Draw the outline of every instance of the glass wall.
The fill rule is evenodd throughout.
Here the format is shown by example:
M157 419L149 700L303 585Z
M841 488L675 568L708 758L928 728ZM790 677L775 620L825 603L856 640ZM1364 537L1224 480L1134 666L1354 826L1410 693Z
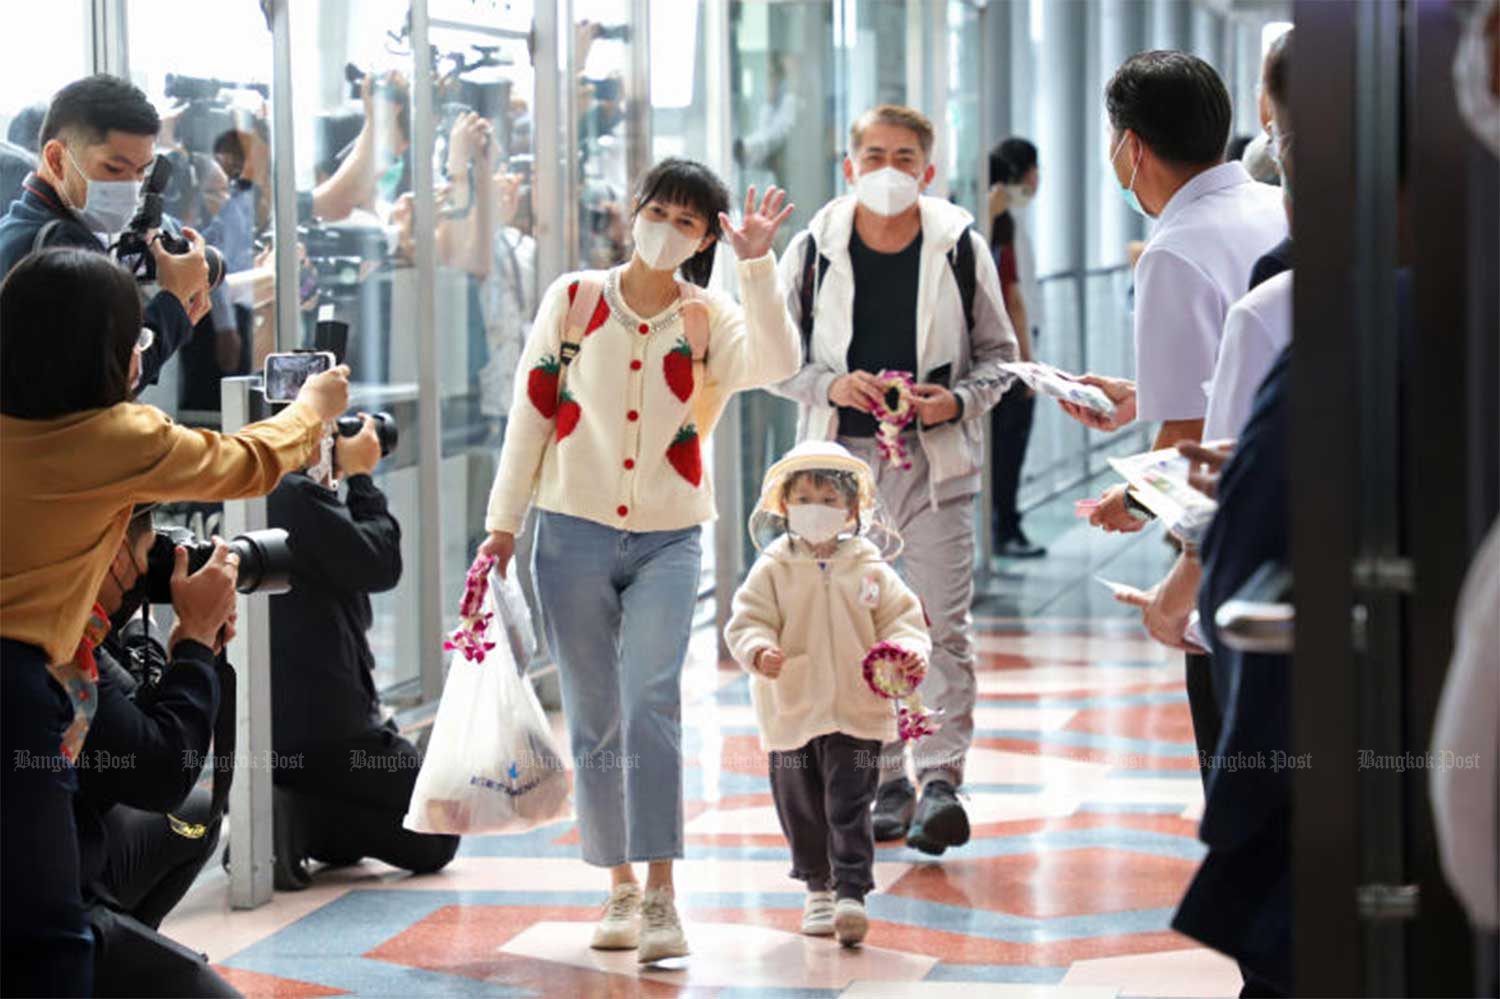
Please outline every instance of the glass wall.
M47 8L47 31L27 31L14 19L0 35L0 211L19 195L24 177L35 166L41 117L49 100L61 86L90 72L93 58L89 27L91 14L89 0L61 0Z

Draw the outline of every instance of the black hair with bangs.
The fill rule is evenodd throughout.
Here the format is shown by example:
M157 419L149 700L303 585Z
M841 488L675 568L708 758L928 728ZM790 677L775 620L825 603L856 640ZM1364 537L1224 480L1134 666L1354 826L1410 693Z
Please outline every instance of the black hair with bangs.
M715 242L683 263L679 270L685 279L701 287L706 287L711 277L718 239L723 235L718 215L729 212L730 198L728 189L712 170L698 162L675 157L663 160L646 173L638 184L634 215L653 200L689 208L704 218L708 226L706 235L715 236Z

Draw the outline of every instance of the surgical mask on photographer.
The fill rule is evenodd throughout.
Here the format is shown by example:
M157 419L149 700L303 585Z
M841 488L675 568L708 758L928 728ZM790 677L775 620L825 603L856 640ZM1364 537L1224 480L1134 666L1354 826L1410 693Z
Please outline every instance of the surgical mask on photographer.
M115 233L124 229L135 213L140 197L142 182L137 180L113 181L100 181L89 178L79 165L71 152L64 148L64 154L86 183L85 204L81 207L70 205L92 231L104 233Z
M122 546L137 574L134 582L128 589L123 585L112 563L109 569L110 575L121 593L121 604L110 616L112 629L116 632L120 632L148 601L150 579L145 568L138 563L128 540Z
M632 234L636 252L647 266L658 271L674 271L698 252L701 239L681 232L668 222L649 220L637 213L633 226Z
M820 545L834 540L850 521L848 509L817 503L800 503L787 506L787 524L792 534L813 545Z
M894 167L883 167L858 176L855 187L856 196L860 204L879 215L888 216L898 215L917 202L920 192L920 186L916 177Z

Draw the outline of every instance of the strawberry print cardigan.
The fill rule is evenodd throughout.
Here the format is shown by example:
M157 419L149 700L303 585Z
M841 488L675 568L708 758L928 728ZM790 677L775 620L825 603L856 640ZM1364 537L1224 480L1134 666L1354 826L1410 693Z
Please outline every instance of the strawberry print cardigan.
M711 478L706 470L703 431L692 422L699 370L724 393L778 383L801 368L800 335L787 314L773 254L737 264L743 306L721 293L704 291L700 298L708 307L708 342L701 369L695 370L681 315L681 300L653 318L631 313L619 291L619 268L605 275L603 295L567 373L564 391L559 399L563 327L581 275L567 275L555 282L544 297L520 363L499 465L489 498L485 530L519 533L529 504L634 533L680 529L708 522L715 514Z

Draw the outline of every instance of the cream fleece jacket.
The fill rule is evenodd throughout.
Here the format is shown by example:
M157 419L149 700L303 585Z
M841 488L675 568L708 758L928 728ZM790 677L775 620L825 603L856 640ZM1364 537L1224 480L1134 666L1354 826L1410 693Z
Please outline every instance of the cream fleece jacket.
M761 745L765 750L793 751L818 736L836 732L886 742L896 739L895 704L868 689L861 666L868 650L880 641L890 641L927 659L932 648L920 601L869 541L857 538L843 543L830 561L820 562L784 536L772 544L756 563L735 596L725 636L732 655L751 675L750 688L761 731ZM753 666L757 652L778 646L787 657L781 673L774 681L760 674Z
M575 275L562 276L544 296L518 369L515 393L486 517L486 530L519 533L532 497L539 508L586 519L628 532L676 530L710 521L716 511L698 427L693 424L693 403L703 389L694 376L679 304L646 321L630 311L619 294L613 273L566 378L567 401L557 407L559 353ZM785 312L773 254L737 264L743 306L716 291L701 294L709 312L705 378L726 394L775 382L797 371L801 357L800 336Z

